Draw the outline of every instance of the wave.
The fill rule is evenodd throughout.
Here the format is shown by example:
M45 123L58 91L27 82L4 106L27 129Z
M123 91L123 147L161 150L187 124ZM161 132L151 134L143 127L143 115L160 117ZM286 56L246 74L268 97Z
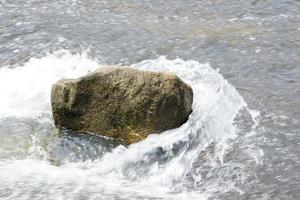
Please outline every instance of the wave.
M193 172L195 163L203 162L211 167L222 165L225 152L230 144L229 139L232 139L238 135L239 129L236 124L239 118L245 118L247 114L252 125L248 132L254 131L257 126L258 113L248 109L247 104L234 87L219 73L207 63L203 64L191 60L185 61L181 59L170 60L165 57L160 57L152 60L146 60L130 66L134 68L155 71L172 71L192 86L194 93L193 112L186 123L178 128L166 131L160 134L152 134L143 141L126 147L121 145L106 152L96 160L89 159L78 162L66 162L58 166L53 165L47 160L42 160L36 157L27 157L20 160L0 160L0 180L8 180L0 185L0 192L6 191L7 197L12 199L17 197L39 199L37 195L55 198L79 198L94 198L143 199L150 198L173 199L208 199L215 190L228 190L235 188L233 184L224 186L220 183L217 189L205 187L205 191L189 190L185 183L189 181L193 183L201 182L200 177ZM0 101L0 117L30 118L35 119L43 115L53 124L51 116L50 97L51 85L58 80L64 78L75 78L104 65L95 60L89 58L87 53L73 54L67 51L60 51L41 58L33 58L22 66L12 69L6 67L0 69L0 90L2 94ZM31 151L41 151L41 148L31 148ZM82 151L78 153L84 154L86 152ZM11 184L15 186L10 189ZM38 132L34 137L38 137Z

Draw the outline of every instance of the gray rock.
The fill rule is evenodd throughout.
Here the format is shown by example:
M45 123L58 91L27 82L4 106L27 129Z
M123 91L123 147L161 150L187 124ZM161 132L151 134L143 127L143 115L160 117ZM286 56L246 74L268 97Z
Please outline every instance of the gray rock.
M165 72L157 73L159 72L142 71L127 67L120 67L109 66L100 68L94 72L76 79L70 79L60 80L52 86L51 101L54 121L57 126L63 127L77 131L88 132L122 140L128 144L140 141L148 135L152 133L157 133L178 127L187 121L189 115L192 111L193 92L190 86L185 83L173 73Z

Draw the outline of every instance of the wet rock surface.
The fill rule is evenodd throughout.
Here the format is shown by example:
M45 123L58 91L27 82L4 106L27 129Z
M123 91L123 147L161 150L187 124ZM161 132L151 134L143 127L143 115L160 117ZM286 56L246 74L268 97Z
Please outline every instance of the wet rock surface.
M185 83L173 73L165 72L157 72L143 71L125 67L106 66L78 79L66 79L58 81L52 88L51 101L54 120L56 125L77 131L88 132L121 140L128 144L140 141L148 135L152 133L157 133L178 127L187 121L189 115L192 111L193 92L190 86Z

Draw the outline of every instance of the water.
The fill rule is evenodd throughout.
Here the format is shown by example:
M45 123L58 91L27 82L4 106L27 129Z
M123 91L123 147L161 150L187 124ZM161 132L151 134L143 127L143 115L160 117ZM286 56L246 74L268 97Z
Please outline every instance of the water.
M300 194L300 47L300 2L295 0L277 1L194 1L146 1L52 0L0 0L0 179L0 199L198 199L229 199L300 199ZM179 128L150 136L144 141L125 147L110 139L67 131L58 131L53 124L49 96L51 85L61 78L75 78L106 64L130 65L135 68L156 71L170 70L174 72L193 87L194 95L193 112L188 121Z

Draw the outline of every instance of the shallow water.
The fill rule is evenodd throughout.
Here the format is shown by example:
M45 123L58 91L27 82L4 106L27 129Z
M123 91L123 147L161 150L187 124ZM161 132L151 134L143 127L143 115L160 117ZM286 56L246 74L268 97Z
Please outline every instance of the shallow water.
M209 199L300 199L300 193L300 2L295 0L279 1L194 1L139 1L53 0L0 0L0 198L9 199ZM53 125L49 96L51 85L59 79L77 77L106 64L129 65L134 68L158 71L168 70L174 72L193 87L195 95L192 114L186 124L177 129L167 131L159 135L154 134L139 143L125 147L110 139L76 133L67 130L59 131Z

